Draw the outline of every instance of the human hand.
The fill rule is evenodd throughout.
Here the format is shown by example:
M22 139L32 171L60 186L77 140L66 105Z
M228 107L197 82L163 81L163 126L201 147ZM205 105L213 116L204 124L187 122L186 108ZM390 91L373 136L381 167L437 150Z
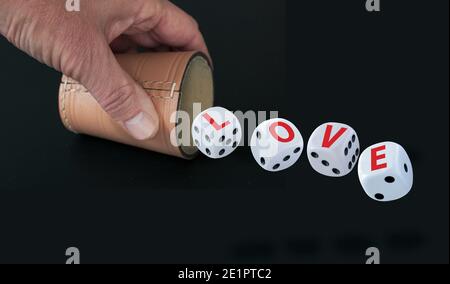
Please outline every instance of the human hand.
M158 116L151 100L146 92L120 67L112 52L124 52L133 47L140 46L157 50L173 50L182 51L197 50L208 54L207 47L194 19L167 0L109 0L81 1L80 12L67 12L64 0L0 0L0 33L7 38L10 42L36 59L75 79L87 88L101 106L113 119L121 124L135 139L144 140L153 137L158 132L159 124Z

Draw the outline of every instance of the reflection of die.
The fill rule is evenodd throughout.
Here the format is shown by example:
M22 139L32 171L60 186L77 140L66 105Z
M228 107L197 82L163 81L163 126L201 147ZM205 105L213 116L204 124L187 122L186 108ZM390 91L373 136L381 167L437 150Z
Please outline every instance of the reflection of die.
M379 201L391 201L399 199L403 197L409 193L413 184L413 170L410 159L402 146L392 142L384 142L372 146L365 150L361 155L358 167L358 173L360 181L366 193L373 199Z
M271 119L260 124L255 130L251 139L251 150L254 157L260 166L269 171L281 171L290 167L300 158L304 144L303 139L298 129L290 122L284 119Z
M221 107L213 107L202 112L194 119L192 127L192 134L194 142L198 149L207 156L214 159L226 157L230 154L239 146L242 136L242 132L240 123L236 116L231 112Z
M307 146L308 158L314 170L323 175L333 177L341 177L350 173L356 165L360 151L359 139L356 133L350 126L339 123L327 123L318 127L313 133L310 138Z

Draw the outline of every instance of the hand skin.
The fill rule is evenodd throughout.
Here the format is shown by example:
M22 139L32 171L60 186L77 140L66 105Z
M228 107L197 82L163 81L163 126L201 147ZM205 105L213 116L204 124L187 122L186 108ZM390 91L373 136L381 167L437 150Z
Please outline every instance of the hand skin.
M65 0L0 0L0 33L14 45L36 59L75 79L87 88L106 112L116 121L120 123L135 139L144 140L155 136L159 128L159 119L152 102L146 93L119 65L112 52L125 52L130 49L140 46L154 50L201 51L209 55L205 42L196 22L193 18L167 0L81 0L80 12L67 12Z

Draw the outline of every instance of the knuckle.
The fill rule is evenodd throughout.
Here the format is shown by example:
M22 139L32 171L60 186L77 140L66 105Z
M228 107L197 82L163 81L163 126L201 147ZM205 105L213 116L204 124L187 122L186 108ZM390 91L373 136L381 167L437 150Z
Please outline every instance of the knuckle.
M7 40L17 47L23 49L28 47L26 43L27 39L28 39L32 36L31 31L35 32L39 32L39 24L34 21L30 21L28 14L24 13L13 17L8 17L4 27L3 26L4 31L2 32Z
M10 1L5 3L10 8L7 10L14 10L19 11L14 14L10 13L2 15L2 24L0 28L4 36L12 43L20 48L21 48L21 41L24 37L23 36L25 28L30 28L33 23L30 10L28 7L24 7L18 3Z
M192 22L193 28L197 30L201 29L200 28L198 21L193 17L191 16L189 16Z
M72 30L73 31L67 30L68 31L57 38L57 43L60 49L61 55L57 57L53 65L64 73L74 78L81 79L84 74L90 69L99 67L91 64L97 59L102 57L97 56L96 53L100 48L95 48L96 44L96 40L94 36L92 36L92 32L86 31L82 33Z
M94 27L79 14L70 15L66 14L63 5L52 5L50 7L43 1L28 1L16 7L20 12L10 18L5 26L5 36L11 43L24 50L32 56L62 72L71 77L79 80L83 71L87 70L95 55L99 53L96 48L92 48L102 39Z
M6 27L5 28L4 34L7 40L17 47L21 48L21 40L19 39L23 38L22 34L23 32L23 28L19 28L22 26L10 21L12 22L8 22Z
M143 32L144 32L154 27L160 20L165 10L164 5L166 0L159 0L149 1L145 0L141 1L140 5L135 5L135 10L132 15L137 15L135 18L135 26L140 26Z
M153 1L153 8L152 6L155 15L161 15L163 11L164 7L164 0L155 0L157 1Z
M124 121L129 119L137 114L136 104L135 103L134 96L135 92L134 85L130 84L126 84L104 95L99 97L98 102L106 112L115 120L120 121Z

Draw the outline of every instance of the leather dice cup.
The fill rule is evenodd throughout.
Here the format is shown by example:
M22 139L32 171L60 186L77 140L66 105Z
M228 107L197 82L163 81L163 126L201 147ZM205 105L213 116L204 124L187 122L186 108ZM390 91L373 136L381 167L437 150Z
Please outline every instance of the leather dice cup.
M212 70L209 62L204 54L196 52L171 52L169 53L146 53L117 55L117 59L122 68L134 78L147 92L154 104L160 119L160 130L154 138L143 141L138 141L132 138L119 124L112 120L83 86L70 78L63 76L59 92L59 109L61 118L66 128L72 132L89 135L157 152L187 159L193 159L199 151L194 145L192 139L183 139L180 124L183 118L180 113L186 113L190 116L189 129L196 111L200 112L213 106L214 96L214 88ZM194 110L194 105L202 106L199 110ZM177 117L173 117L175 112Z

